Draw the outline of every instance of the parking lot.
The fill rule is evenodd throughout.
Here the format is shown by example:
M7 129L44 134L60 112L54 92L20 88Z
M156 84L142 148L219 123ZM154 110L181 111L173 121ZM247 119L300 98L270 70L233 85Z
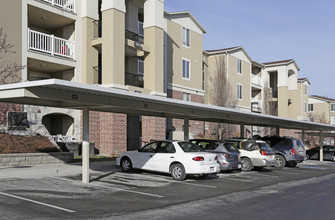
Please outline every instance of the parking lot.
M268 168L260 171L244 172L222 173L204 178L197 176L190 176L184 181L173 181L170 175L139 171L131 173L125 173L115 166L115 162L95 162L90 179L90 184L82 184L80 172L67 173L56 175L62 169L73 166L78 166L69 164L65 167L47 165L38 169L52 170L41 175L34 174L35 167L26 167L26 178L11 177L10 173L6 176L2 175L0 179L0 211L5 219L36 218L97 218L120 217L145 210L154 210L222 196L230 197L227 199L243 199L243 196L231 196L243 192L256 192L260 194L272 193L281 190L281 184L285 183L288 187L293 184L313 179L316 181L324 176L328 176L334 173L335 163L331 162L308 161L295 168ZM57 167L57 172L53 172L54 167Z

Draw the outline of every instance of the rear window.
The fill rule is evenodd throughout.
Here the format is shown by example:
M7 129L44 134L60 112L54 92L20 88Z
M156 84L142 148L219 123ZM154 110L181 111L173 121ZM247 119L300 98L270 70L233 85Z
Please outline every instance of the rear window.
M272 151L272 148L266 143L257 143L260 149L260 150L267 151Z
M240 152L238 150L234 145L234 143L225 143L224 145L227 150L227 151L232 152Z
M178 144L184 152L203 152L204 150L196 145L190 142L178 142Z

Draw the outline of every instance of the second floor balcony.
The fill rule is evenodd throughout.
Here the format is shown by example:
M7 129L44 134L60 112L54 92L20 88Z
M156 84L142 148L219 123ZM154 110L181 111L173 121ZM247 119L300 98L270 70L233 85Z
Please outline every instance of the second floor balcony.
M43 0L41 1L46 2L54 6L59 7L65 10L72 11L70 12L75 12L75 0Z
M74 41L68 40L51 35L36 31L29 29L28 30L28 50L38 51L44 53L57 56L73 59L75 59L75 43Z
M261 87L263 86L263 82L262 78L256 75L252 74L251 79L251 80L252 85L259 86L257 87Z

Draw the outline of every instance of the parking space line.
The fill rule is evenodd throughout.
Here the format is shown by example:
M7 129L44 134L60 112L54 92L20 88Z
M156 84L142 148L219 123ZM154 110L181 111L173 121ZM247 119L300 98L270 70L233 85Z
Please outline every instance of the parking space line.
M34 200L29 199L22 197L9 194L1 192L0 191L0 195L1 195L14 198L22 200L33 203L52 208L64 211L73 213L76 212L76 211L64 208L41 202Z
M176 183L188 185L198 186L201 187L212 188L216 188L218 187L206 185L193 183L185 182L172 181L170 182Z
M108 186L103 185L95 183L89 183L89 186L93 186L105 188L109 189L113 189L118 191L122 191L138 194L150 196L155 197L162 198L165 196L157 195L158 194L145 193L143 192L130 190L119 188ZM66 181L71 182L75 182L74 180L70 180L65 178L55 177L50 177L52 178Z
M159 195L155 194L147 193L136 191L130 190L119 188L107 186L94 183L95 184L91 183L90 184L90 185L104 188L118 190L118 191L122 191L138 194L150 196L154 197L163 198L164 196Z
M275 172L287 174L297 175L301 175L296 173L291 172L287 172L276 170L273 171Z

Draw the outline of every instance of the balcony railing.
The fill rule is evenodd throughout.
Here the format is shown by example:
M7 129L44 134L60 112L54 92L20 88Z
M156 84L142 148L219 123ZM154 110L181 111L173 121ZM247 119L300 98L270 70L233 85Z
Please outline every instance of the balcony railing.
M138 21L138 34L143 37L144 35L144 33L143 22Z
M262 86L262 78L258 76L252 74L251 83L258 86Z
M54 6L60 7L66 10L68 10L72 12L75 12L75 0L43 0L41 1L47 2Z
M253 112L262 113L263 108L262 105L262 101L257 99L252 99L251 102L251 111Z
M75 42L73 41L68 40L56 37L54 35L50 35L35 31L28 29L28 49L37 51L50 54L74 59L75 57Z

